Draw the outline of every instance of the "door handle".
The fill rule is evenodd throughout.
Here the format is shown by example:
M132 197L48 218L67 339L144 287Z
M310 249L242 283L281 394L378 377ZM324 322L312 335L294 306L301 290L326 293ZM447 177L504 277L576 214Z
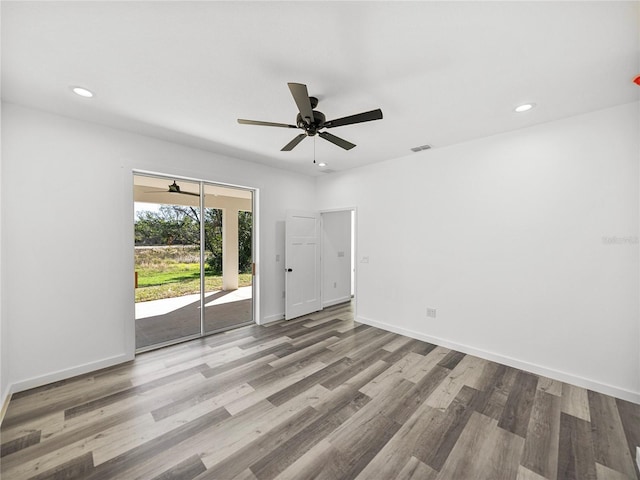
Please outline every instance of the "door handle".
M286 271L287 272L292 272L293 270L291 268L287 268Z

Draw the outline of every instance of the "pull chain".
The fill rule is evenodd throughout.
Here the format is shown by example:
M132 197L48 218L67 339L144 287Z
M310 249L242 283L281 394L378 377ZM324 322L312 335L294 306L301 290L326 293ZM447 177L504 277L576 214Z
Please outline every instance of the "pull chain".
M314 135L313 140L313 163L316 164L316 155L315 148L316 142L316 138Z

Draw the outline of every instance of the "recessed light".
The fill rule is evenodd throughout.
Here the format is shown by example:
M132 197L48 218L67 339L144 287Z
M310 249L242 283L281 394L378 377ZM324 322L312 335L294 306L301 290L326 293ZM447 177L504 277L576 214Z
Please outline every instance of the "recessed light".
M94 93L89 90L85 88L76 86L77 87L72 87L71 89L74 93L78 95L86 98L90 98L94 96Z
M514 111L520 113L525 112L534 108L535 104L531 103L527 103L529 104L524 104L520 105L514 109Z

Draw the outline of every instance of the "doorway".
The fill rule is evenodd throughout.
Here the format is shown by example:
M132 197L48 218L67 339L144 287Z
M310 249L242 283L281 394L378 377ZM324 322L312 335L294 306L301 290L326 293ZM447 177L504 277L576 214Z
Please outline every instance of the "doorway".
M330 306L350 301L355 294L355 209L349 209L319 212L309 211L288 211L285 224L285 319L288 320L309 314Z
M321 212L322 224L322 304L323 308L350 301L355 295L355 210L344 210Z
M254 319L254 193L252 189L218 184L201 180L185 179L156 174L134 173L135 287L135 310L136 352L144 351L253 323Z

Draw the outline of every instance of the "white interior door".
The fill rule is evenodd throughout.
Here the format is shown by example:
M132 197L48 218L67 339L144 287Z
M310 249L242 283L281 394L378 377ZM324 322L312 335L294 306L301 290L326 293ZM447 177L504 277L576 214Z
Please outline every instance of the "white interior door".
M293 211L287 213L285 229L285 268L286 272L285 289L285 316L287 320L311 313L322 309L321 298L320 236L321 238L320 217L319 212L307 212Z

